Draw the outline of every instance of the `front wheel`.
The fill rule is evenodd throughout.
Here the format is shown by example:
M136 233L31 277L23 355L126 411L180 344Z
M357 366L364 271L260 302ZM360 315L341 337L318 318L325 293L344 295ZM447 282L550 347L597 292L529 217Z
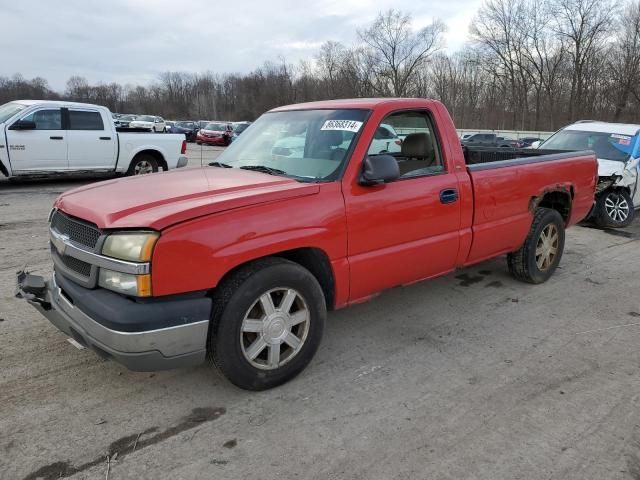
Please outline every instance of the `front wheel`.
M617 189L615 190L608 190L600 194L597 198L594 213L594 221L599 227L606 228L621 228L630 225L633 220L635 213L631 197L627 191L623 189Z
M298 264L279 258L272 258L254 262L241 268L224 281L216 290L209 337L209 353L214 363L230 381L238 387L250 390L263 390L277 386L295 377L308 365L317 350L323 333L326 315L326 302L321 288L315 277L307 270Z
M536 284L542 283L549 279L559 264L563 252L565 239L565 227L563 218L558 211L546 208L538 208L535 212L530 231L522 247L515 252L508 254L507 259L509 271L516 279L526 282Z

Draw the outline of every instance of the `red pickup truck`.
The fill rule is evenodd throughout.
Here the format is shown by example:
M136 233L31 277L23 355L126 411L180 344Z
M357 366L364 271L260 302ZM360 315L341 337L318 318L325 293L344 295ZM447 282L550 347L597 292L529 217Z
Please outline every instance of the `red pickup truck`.
M523 156L523 151L462 148L449 113L440 102L421 99L359 99L307 103L278 108L266 113L208 167L96 183L64 193L56 201L49 219L54 274L50 280L24 272L18 272L18 296L26 299L63 332L103 356L140 371L195 365L209 357L232 383L247 389L267 389L289 380L304 369L319 347L327 311L367 300L387 289L438 276L501 255L506 255L508 268L517 279L536 284L548 280L562 259L566 228L585 218L593 205L598 166L593 151ZM392 126L404 139L387 150L386 143L374 139L381 124Z

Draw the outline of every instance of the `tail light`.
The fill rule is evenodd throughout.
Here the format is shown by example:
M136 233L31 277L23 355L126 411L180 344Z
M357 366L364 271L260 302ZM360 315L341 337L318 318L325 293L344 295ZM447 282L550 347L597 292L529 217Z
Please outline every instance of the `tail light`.
M181 154L185 154L187 149L187 144L186 140L184 140L182 141Z
M400 146L402 145L402 140L400 139L396 139L395 141L395 145L396 144Z

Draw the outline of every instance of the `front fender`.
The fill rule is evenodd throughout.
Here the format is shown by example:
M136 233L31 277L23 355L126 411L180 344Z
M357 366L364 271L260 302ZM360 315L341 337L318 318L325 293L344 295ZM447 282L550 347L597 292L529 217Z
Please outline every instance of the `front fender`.
M315 248L324 252L331 262L346 258L347 248L346 221L339 183L322 185L319 194L240 208L188 221L163 230L153 253L152 268L153 296L213 289L223 276L238 266L256 259L299 248Z

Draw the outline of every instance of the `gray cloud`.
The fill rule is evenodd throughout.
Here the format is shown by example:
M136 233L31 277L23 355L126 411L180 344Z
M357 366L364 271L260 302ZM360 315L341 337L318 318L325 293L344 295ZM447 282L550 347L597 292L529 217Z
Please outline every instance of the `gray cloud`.
M208 1L130 0L67 0L63 2L36 0L3 6L0 12L2 61L0 65L0 75L10 75L19 72L28 77L39 76L47 78L54 89L62 89L70 75L82 75L92 82L146 83L154 80L162 71L221 72L247 72L267 61L284 57L289 63L310 57L324 41L333 40L348 44L355 41L357 29L372 21L380 10L396 8L413 14L416 26L426 25L434 18L440 18L450 26L446 37L448 50L459 49L467 39L468 24L482 0L453 0L433 2L401 0L353 0L313 2L282 0L241 0L217 2Z

